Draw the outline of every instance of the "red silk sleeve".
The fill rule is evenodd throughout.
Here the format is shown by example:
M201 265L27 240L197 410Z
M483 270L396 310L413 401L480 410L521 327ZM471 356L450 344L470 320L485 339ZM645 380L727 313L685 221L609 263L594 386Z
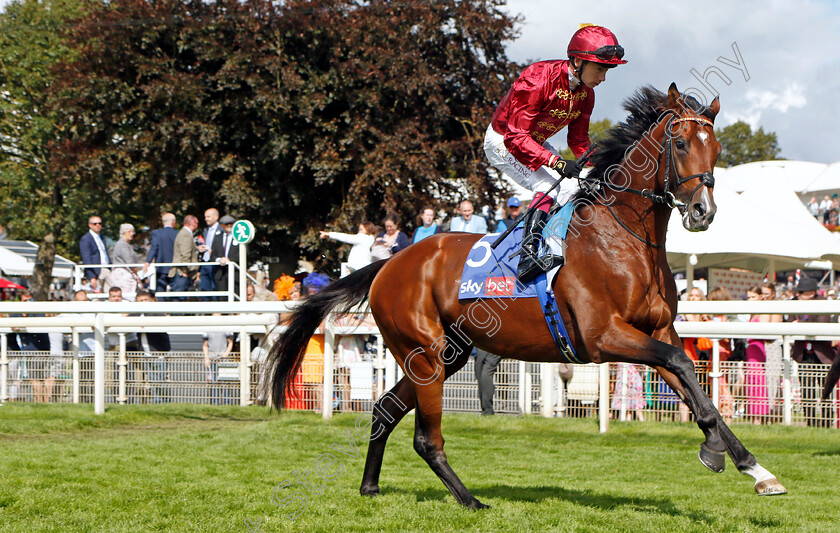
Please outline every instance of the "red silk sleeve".
M548 86L545 74L538 69L536 64L526 69L516 81L511 91L507 114L509 118L504 135L505 146L516 159L532 170L537 170L542 166L548 164L552 154L531 136L531 131L535 131L538 116L546 105Z

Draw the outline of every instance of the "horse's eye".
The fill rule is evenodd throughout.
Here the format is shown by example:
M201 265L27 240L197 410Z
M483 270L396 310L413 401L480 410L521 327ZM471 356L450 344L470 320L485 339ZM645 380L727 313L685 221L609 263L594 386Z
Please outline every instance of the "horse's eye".
M675 144L676 148L681 149L685 149L686 146L684 141L680 139L679 139L675 141Z

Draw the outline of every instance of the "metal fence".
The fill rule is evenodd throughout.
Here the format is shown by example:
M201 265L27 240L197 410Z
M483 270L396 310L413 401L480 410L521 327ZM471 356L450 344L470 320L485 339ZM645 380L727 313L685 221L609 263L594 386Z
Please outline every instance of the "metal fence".
M255 312L223 317L197 315L124 317L113 313L53 317L1 319L0 324L0 401L88 403L97 404L96 353L80 349L79 334L101 332L101 405L110 404L179 403L238 405L268 402L263 393L265 347L250 336L270 337L284 328L274 326L278 311L288 311L287 304L263 303L255 305L233 304L240 313L246 309ZM496 372L495 412L502 414L540 414L547 416L599 417L603 429L605 419L630 420L690 421L688 410L658 375L647 367L627 364L575 365L572 380L564 381L557 373L557 363L527 363L505 358ZM737 328L751 329L749 336L782 342L783 359L764 363L719 361L719 343L715 341L711 361L699 361L695 366L700 383L729 423L810 425L836 428L840 426L840 391L827 402L817 402L829 365L801 365L790 359L790 341L803 337L804 328L773 334L754 328L767 324L680 323L684 334L734 338L748 336ZM374 402L403 376L372 324L353 325L353 321L330 319L323 334L311 343L295 386L296 393L287 398L287 408L321 412L326 418L333 412L370 412ZM239 345L232 354L207 362L200 351L149 353L126 350L125 336L134 332L155 331L238 331ZM444 386L443 406L446 412L480 412L477 386L472 359L449 379ZM71 349L52 352L9 351L6 335L22 331L63 331ZM175 312L210 307L202 312L216 312L212 304L165 304ZM831 333L825 326L839 327L835 324L818 324L820 332L806 337L816 339ZM136 306L158 306L162 304L116 304L122 312ZM108 333L120 339L112 349L105 350ZM782 329L806 324L775 324Z

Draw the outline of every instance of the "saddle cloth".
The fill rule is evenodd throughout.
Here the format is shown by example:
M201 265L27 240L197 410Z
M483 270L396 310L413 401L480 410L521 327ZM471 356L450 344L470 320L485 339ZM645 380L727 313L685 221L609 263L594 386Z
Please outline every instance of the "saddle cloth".
M519 256L509 259L512 254L520 248L524 229L518 225L494 250L491 245L498 239L498 234L488 234L474 244L469 253L463 269L459 293L459 300L497 298L538 298L548 328L556 345L566 362L575 363L583 362L575 353L574 348L567 342L568 334L554 299L552 285L549 281L554 279L555 268L548 277L543 273L530 283L522 284L516 277ZM550 219L543 232L543 239L548 247L563 246L560 240L565 238L573 209L570 202Z

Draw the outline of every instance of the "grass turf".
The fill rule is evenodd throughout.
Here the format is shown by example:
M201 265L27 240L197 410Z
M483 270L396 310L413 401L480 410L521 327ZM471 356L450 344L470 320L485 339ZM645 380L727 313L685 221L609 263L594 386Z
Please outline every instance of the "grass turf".
M608 433L599 436L596 420L446 415L443 420L449 462L475 496L492 508L478 512L462 509L412 448L413 417L401 423L389 441L380 482L382 496L374 498L361 497L358 492L367 444L353 429L358 415L339 415L327 422L310 413L285 412L281 416L259 407L245 408L177 405L109 407L104 416L94 416L91 406L6 404L0 408L0 531L262 531L720 531L840 531L836 483L840 467L840 433L818 428L738 426L734 430L763 466L774 472L791 493L766 499L753 494L752 479L738 474L730 461L720 476L707 471L696 458L701 434L694 424L613 423ZM286 516L299 511L294 521Z

